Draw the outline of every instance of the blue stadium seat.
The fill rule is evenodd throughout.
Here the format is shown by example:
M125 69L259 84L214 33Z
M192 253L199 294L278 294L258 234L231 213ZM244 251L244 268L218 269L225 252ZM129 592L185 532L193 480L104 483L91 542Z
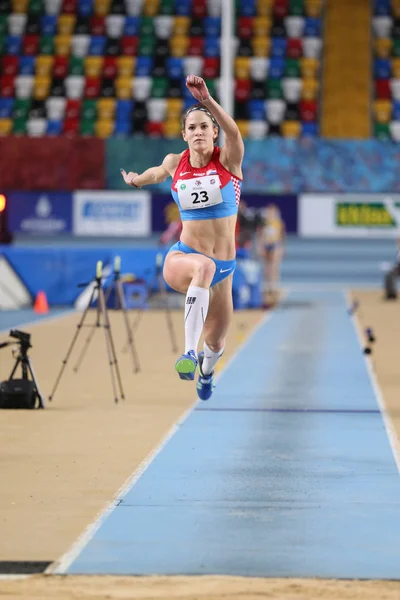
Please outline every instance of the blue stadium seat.
M219 57L220 55L220 41L218 37L210 36L208 36L204 38L204 56L211 57Z
M400 121L400 101L393 100L392 111L392 119L395 121Z
M35 71L35 57L33 56L22 56L20 57L19 68L19 73L22 75L33 75Z
M106 42L107 38L104 36L92 36L90 42L88 54L90 55L99 56L103 56L105 51Z
M274 79L280 79L283 77L286 63L286 61L284 57L272 57L270 61L269 73L269 77L273 78Z
M127 16L125 20L124 29L124 35L131 36L138 36L140 31L140 18L135 16Z
M317 18L307 17L306 16L305 22L305 26L303 34L304 37L320 37L321 35L321 20Z
M270 54L271 58L274 57L283 57L286 55L287 43L287 39L285 38L277 37L273 37L271 40L271 49Z
M179 0L176 4L175 8L175 12L177 16L191 16L192 8L192 0Z
M391 75L391 63L390 59L386 59L374 58L374 75L376 79L390 79Z
M57 31L57 16L55 15L43 15L40 19L40 27L42 35L55 35Z
M126 100L118 99L116 105L116 110L115 117L117 121L125 121L131 118L132 110L133 112L134 102L131 100Z
M390 0L375 0L374 11L374 15L379 16L389 16L391 15L391 11Z
M317 123L303 122L302 125L301 135L304 136L309 136L316 137L318 134L318 127Z
M178 57L168 57L166 61L166 66L168 77L171 79L181 79L183 76L183 59Z
M136 63L136 69L135 73L137 77L143 77L151 75L154 63L154 58L151 56L138 56Z
M3 119L7 119L12 117L14 104L15 101L14 98L0 98L0 118Z
M265 109L265 104L264 100L260 99L254 99L249 101L249 116L250 120L265 120L266 116Z
M57 120L52 120L54 121L49 120L47 123L47 127L46 134L49 135L56 135L56 136L61 134L63 129L63 121Z
M13 55L19 55L21 50L22 43L22 39L21 36L14 36L8 35L6 39L6 54Z
M219 37L221 32L221 19L218 17L205 17L204 22L204 35L207 37Z
M78 6L77 11L78 15L85 17L87 17L93 14L93 4L92 0L79 0L78 2Z
M257 14L257 4L256 0L240 0L239 3L239 10L238 12L240 16L250 17L258 15Z
M132 124L131 120L126 120L124 121L120 120L115 121L114 134L116 136L126 136L131 134L132 130Z

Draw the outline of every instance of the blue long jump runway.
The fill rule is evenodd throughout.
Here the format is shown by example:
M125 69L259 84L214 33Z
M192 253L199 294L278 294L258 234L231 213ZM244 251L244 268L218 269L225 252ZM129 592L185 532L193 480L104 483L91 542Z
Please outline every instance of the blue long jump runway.
M347 313L344 295L340 292L318 293L291 293L285 303L259 328L225 371L211 401L200 403L132 488L122 497L94 535L73 561L62 561L59 571L76 574L189 575L217 574L255 576L398 579L400 575L400 479L379 408L352 322Z

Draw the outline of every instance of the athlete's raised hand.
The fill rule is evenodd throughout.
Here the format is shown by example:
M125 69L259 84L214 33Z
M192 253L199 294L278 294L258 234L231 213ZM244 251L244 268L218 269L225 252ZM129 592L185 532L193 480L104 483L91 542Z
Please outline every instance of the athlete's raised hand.
M126 171L125 170L121 168L121 170L120 168L121 174L126 184L131 186L133 187L137 187L132 183L134 179L134 178L138 176L138 173L132 172L126 173Z
M206 84L202 78L194 75L189 75L186 79L186 86L194 97L194 98L200 102L204 102L210 98L210 95Z

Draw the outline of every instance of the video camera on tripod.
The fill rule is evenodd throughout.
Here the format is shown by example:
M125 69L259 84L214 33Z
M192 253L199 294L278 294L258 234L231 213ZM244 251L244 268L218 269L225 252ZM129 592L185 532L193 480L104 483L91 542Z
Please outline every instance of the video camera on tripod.
M16 329L10 331L9 336L18 341L9 341L0 344L0 349L12 345L18 344L17 354L12 355L16 357L16 361L10 375L9 379L0 383L0 408L11 409L23 409L44 408L44 402L39 390L30 360L28 356L28 350L32 347L31 342L31 334ZM19 379L13 378L19 366L21 366L22 378Z

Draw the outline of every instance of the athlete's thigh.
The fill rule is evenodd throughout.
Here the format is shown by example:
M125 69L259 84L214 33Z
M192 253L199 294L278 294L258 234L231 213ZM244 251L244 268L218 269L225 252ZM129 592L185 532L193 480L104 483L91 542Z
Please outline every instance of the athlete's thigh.
M164 278L168 285L175 290L182 293L186 293L196 271L199 267L199 265L205 265L213 271L215 271L215 266L212 260L200 254L191 253L187 254L180 252L170 252L166 257L164 262L163 273Z
M230 276L214 286L211 291L210 303L203 331L207 343L213 345L218 345L224 341L231 323L233 311L232 288L232 283L233 275Z

